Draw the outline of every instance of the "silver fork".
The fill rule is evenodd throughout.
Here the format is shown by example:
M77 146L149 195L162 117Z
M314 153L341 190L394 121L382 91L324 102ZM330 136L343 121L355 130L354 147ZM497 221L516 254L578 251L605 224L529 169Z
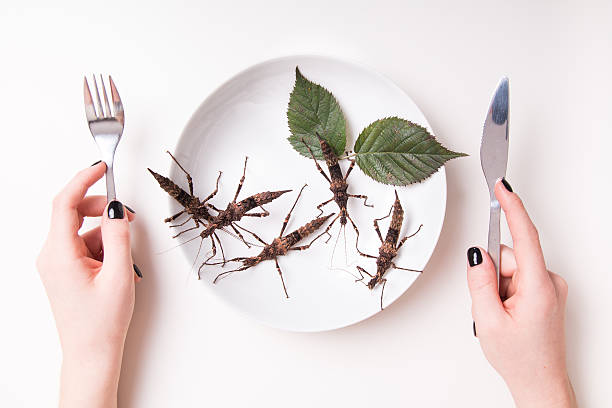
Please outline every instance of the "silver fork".
M84 80L84 92L85 110L86 116L90 130L99 149L103 160L106 164L106 177L107 199L108 202L115 200L116 196L113 169L114 155L118 144L121 138L124 126L124 112L122 103L114 83L109 74L109 80L113 109L111 110L104 82L101 74L100 79L104 102L104 110L103 108L95 75L93 75L93 82L95 90L96 100L95 107L86 76Z

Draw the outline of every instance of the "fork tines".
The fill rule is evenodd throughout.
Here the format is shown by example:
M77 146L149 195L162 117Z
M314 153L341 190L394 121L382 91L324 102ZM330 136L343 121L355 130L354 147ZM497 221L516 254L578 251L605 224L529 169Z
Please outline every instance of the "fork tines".
M123 123L123 106L119 95L111 76L108 76L111 93L111 99L113 103L113 107L112 112L107 94L106 89L102 75L99 75L104 101L104 107L103 109L98 83L95 75L92 75L96 98L96 102L95 105L86 76L84 78L84 88L85 108L87 120L91 122L96 120L113 117Z

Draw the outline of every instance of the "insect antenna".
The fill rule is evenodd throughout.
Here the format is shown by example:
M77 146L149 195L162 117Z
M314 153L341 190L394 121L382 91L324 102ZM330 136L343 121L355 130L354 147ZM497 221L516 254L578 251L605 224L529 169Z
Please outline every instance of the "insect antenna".
M195 257L194 261L191 267L191 271L194 268L197 260L201 251L201 250L203 243L204 240L202 239L198 248L198 250Z
M170 251L188 243L200 237L199 235L196 236L184 242L177 245L161 251L156 253L158 255L166 253Z
M330 268L332 267L334 258L335 252L340 235L341 229L342 231L342 225L341 228L338 229L338 233L335 241L331 256L330 261ZM345 248L346 246L346 236L345 238ZM345 253L346 255L346 250Z

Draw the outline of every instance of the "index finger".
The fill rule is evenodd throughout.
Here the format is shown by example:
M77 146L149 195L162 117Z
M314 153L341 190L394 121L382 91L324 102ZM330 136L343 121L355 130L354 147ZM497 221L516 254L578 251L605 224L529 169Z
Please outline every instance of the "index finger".
M495 184L495 194L506 216L506 218L513 241L514 253L519 272L518 278L528 286L537 287L550 283L550 278L547 271L544 258L541 247L537 230L530 218L521 200L517 194L507 189L500 180Z
M76 238L80 226L80 218L77 207L84 197L90 187L105 174L106 165L102 162L89 168L79 171L54 199L51 222L51 232L67 238Z

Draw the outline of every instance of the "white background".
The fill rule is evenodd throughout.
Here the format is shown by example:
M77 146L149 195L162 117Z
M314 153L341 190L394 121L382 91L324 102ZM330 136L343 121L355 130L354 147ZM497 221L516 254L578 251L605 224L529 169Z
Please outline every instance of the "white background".
M33 263L47 232L51 198L75 172L97 160L97 152L85 123L82 102L83 73L113 73L126 107L126 127L117 158L117 182L121 200L137 210L139 219L134 228L134 256L145 276L137 288L137 303L127 342L119 392L120 407L280 406L326 406L513 407L504 383L489 366L471 332L470 301L465 282L465 249L474 244L485 245L488 221L488 198L478 156L483 119L494 87L503 73L511 78L511 134L508 180L524 200L540 232L548 267L566 278L570 288L567 322L569 371L582 406L599 407L610 402L611 268L607 258L611 245L609 154L612 150L611 5L604 2L465 1L461 2L326 1L268 2L87 2L2 5L0 9L0 112L3 147L0 164L3 191L0 210L3 218L0 294L0 405L8 407L55 406L61 354L52 316ZM241 317L185 275L190 265L179 250L160 253L174 244L161 220L167 214L167 204L146 172L146 166L168 170L164 149L173 149L183 127L200 102L223 81L252 64L275 56L316 53L362 62L383 73L405 90L421 108L439 139L447 146L471 155L447 164L448 206L442 236L424 275L396 303L374 318L342 330L316 334L296 334L270 329ZM505 228L502 241L510 242Z

